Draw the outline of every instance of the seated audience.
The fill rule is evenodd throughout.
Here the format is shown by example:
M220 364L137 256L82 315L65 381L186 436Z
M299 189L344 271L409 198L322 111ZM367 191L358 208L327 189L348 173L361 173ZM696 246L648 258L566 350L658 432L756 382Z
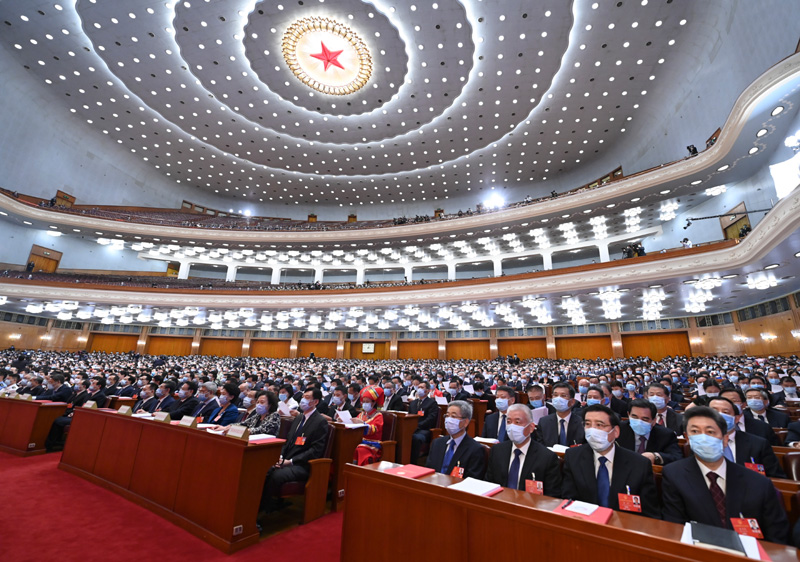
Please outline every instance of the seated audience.
M362 466L379 461L382 457L382 448L381 443L383 431L383 416L379 409L379 404L383 396L381 387L368 386L361 391L360 400L363 411L356 417L354 421L366 424L362 441L355 449L354 461L357 465Z
M420 382L416 390L416 399L409 404L409 414L419 414L419 418L417 428L412 436L411 451L411 464L418 464L421 451L423 447L431 441L431 429L436 428L439 413L439 409L435 400L428 396L430 389L430 383L426 382Z
M557 412L540 419L537 429L537 439L547 447L551 447L556 444L564 446L573 446L584 442L584 433L583 420L573 409L576 404L575 395L575 389L569 384L562 381L553 385L551 402Z
M482 479L485 471L485 454L483 446L468 435L466 431L473 414L472 404L463 400L453 400L448 405L445 420L445 429L448 435L440 437L432 442L426 464L427 468L433 468L438 472L464 478L468 477Z
M665 427L656 425L656 406L648 400L639 398L630 401L629 406L628 421L620 422L620 434L617 440L617 444L629 450L634 451L648 459L652 464L663 465L684 458L675 433Z
M222 387L218 399L219 407L212 412L209 417L209 422L219 426L226 426L236 422L239 417L239 413L238 409L235 405L235 401L239 393L238 385L227 381Z

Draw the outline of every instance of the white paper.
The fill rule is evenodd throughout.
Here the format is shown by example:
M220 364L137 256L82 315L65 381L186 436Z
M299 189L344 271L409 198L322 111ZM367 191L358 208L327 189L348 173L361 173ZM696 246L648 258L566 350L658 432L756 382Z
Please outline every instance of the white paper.
M248 440L251 441L263 440L266 439L275 438L275 436L274 435L264 434L257 434L253 435L249 435Z
M464 385L464 387L463 387L466 392L470 394L474 394L474 389L473 385Z
M554 446L549 447L550 450L556 453L565 453L568 449L568 447L563 445L557 444L552 445Z
M792 375L792 377L799 386L800 384L800 376L796 375Z
M224 432L220 430L220 431L213 430L207 427L206 432L217 435L223 435L224 433Z
M140 413L133 413L131 417L139 418L144 419L154 419L153 415L149 413L144 413L138 414Z
M478 495L486 495L503 487L493 483L484 481L469 477L468 477L463 480L454 484L447 486L449 488L466 492Z
M540 419L548 415L548 410L546 406L541 407L532 409L532 414L533 422L538 425Z
M780 385L771 385L771 391L774 395L774 393L783 391L783 386L779 384Z
M291 409L286 402L280 401L279 400L278 406L278 410L281 415L288 416L290 415Z
M349 411L345 410L337 410L336 414L340 421L341 421L345 424L351 424L352 422L352 417Z
M215 426L217 424L205 423L198 423L196 427L199 429L207 429Z
M437 404L440 405L445 405L448 403L446 398L443 396L436 396L435 399Z
M495 444L499 443L499 440L493 438L475 437L474 440L479 443L486 444Z
M563 510L566 511L577 513L582 515L589 516L597 510L599 506L594 504L578 501L574 501Z
M408 403L409 401L409 396L407 395L403 395L401 398L402 402L404 403Z
M366 423L359 422L356 422L352 423L344 423L345 427L348 428L358 428L367 427Z
M792 397L788 395L786 395L785 400L787 402L800 402L800 396Z
M699 396L705 396L705 390L702 385L698 385L697 388L698 397Z

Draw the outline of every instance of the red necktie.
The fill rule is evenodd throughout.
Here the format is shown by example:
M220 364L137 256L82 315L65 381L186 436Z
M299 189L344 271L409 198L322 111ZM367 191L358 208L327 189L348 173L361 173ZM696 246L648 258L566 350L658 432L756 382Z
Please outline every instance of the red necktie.
M664 420L663 414L658 414L658 419L657 424L663 427L665 425Z
M709 472L707 476L710 482L709 488L723 528L728 528L725 504L725 494L717 483L719 475L714 472Z

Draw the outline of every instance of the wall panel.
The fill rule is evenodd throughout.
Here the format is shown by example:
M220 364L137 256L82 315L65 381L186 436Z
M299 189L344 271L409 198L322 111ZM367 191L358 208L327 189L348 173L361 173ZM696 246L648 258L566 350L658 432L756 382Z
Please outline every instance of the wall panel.
M288 358L290 355L290 340L251 340L249 353L251 357L284 358Z
M221 357L228 356L241 356L243 339L213 338L204 338L200 340L199 355L210 356L217 356Z
M579 337L566 337L556 338L556 350L558 359L584 359L609 358L613 357L612 351L611 336L581 336Z
M354 341L345 343L345 358L355 359L378 360L388 359L390 354L390 342L369 342ZM374 343L374 353L364 353L362 343Z
M438 341L398 341L398 359L438 359Z
M453 340L446 343L446 357L448 360L471 359L483 360L490 359L489 340L465 340L461 341Z
M146 353L152 355L171 355L184 356L192 354L192 338L160 336L149 336L146 348Z
M766 356L778 354L788 355L800 353L800 338L794 338L791 334L791 330L800 328L796 323L792 310L780 313L738 323L742 335L749 338L745 345L746 355L761 355ZM778 336L773 340L764 340L760 337L762 333Z
M498 340L498 354L504 356L512 355L516 353L520 359L537 358L547 358L546 338L536 338L534 339L516 339Z
M660 360L667 356L692 356L687 332L670 332L666 333L628 334L621 334L624 357L647 356L656 361Z
M297 357L308 357L313 352L316 357L329 358L336 358L336 354L337 342L333 341L299 341L298 346Z
M90 339L88 349L90 352L99 351L111 353L125 353L137 350L138 335L107 333L96 333L89 336Z

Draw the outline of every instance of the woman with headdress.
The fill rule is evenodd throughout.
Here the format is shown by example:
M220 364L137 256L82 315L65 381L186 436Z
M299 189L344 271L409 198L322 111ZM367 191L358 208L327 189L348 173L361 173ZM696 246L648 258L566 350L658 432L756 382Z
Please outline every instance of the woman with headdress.
M383 431L383 416L379 409L384 399L383 388L369 385L360 392L360 399L363 411L355 418L360 422L365 424L363 441L355 448L354 462L360 466L378 462L382 456L382 448L380 443Z

